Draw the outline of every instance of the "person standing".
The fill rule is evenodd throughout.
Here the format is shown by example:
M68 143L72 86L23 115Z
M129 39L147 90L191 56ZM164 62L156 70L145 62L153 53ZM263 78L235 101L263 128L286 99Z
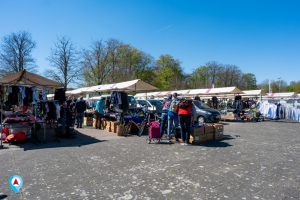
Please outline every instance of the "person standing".
M80 97L79 101L76 102L75 108L76 112L77 128L82 128L83 121L84 115L84 113L87 108L86 102L83 99L83 97Z
M194 100L201 101L200 96L196 95L194 98Z
M178 106L180 101L179 101L177 93L174 93L173 95L173 99L170 105L168 112L168 123L167 136L167 140L171 141L170 140L171 138L171 134L173 130L173 126L174 124L176 129L177 128L179 124L178 117ZM175 136L176 141L178 141L178 138L176 138L176 133Z
M181 131L182 144L189 144L189 142L191 131L191 124L193 108L192 100L184 99L179 104L179 108L178 112L179 118L180 123Z
M162 137L165 131L165 125L167 124L168 116L168 111L172 100L172 96L170 93L167 98L164 100L163 105L161 118L160 131L161 137Z
M99 99L96 103L96 108L95 112L96 118L96 129L98 129L98 128L100 129L105 127L101 127L101 122L104 115L105 104L103 99Z

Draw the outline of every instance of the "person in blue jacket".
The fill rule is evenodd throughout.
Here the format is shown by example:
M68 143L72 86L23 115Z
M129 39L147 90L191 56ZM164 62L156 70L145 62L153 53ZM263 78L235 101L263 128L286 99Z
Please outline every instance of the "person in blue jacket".
M96 129L99 129L97 128L101 129L101 128L103 129L104 127L101 127L101 123L102 119L104 116L104 114L105 104L103 99L99 99L96 104L96 108L95 112L96 118Z
M172 132L173 130L173 126L174 124L176 129L179 125L178 111L179 107L180 100L177 93L174 93L173 96L173 100L171 102L168 112L168 123L167 136L167 140L170 141ZM178 140L176 137L176 135L175 134L175 139Z

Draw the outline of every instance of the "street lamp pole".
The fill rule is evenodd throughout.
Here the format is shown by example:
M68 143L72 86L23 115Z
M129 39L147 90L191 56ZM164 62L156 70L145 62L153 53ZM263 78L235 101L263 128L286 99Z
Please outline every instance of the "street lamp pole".
M280 93L281 87L281 77L278 78L279 91Z

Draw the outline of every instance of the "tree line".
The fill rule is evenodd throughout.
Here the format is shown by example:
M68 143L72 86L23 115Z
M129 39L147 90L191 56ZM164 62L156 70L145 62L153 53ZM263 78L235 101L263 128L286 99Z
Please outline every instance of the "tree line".
M47 58L49 62L49 69L43 74L63 84L66 89L72 84L76 83L82 86L89 86L110 83L125 81L135 79L141 79L157 87L162 90L173 90L186 89L236 86L243 90L248 90L261 88L268 92L268 86L265 81L258 85L254 73L244 73L238 66L231 64L223 64L213 61L197 67L190 73L185 73L179 60L168 54L161 55L156 60L150 55L131 45L127 44L115 39L93 41L87 49L78 49L70 38L64 36L58 38L54 43L50 53ZM36 46L36 42L32 39L31 34L25 31L21 31L4 36L0 45L0 73L3 75L10 72L17 72L25 69L29 71L33 71L38 69L32 56L32 51ZM283 91L291 91L300 92L300 82L293 82L289 85L283 81L279 83L272 81L272 92Z

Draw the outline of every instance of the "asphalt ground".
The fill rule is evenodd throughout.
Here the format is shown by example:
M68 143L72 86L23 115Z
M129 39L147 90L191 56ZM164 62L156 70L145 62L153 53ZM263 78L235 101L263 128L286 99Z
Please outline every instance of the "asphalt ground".
M8 146L0 151L0 199L119 199L258 199L300 199L300 123L276 122L248 123L229 123L225 125L225 140L207 143L197 146L184 146L177 144L146 144L146 136L142 137L133 136L129 137L119 137L106 132L89 128L79 129L80 133L75 138L38 144L28 143ZM24 185L18 194L13 193L9 187L8 180L11 175L20 175L24 181Z

